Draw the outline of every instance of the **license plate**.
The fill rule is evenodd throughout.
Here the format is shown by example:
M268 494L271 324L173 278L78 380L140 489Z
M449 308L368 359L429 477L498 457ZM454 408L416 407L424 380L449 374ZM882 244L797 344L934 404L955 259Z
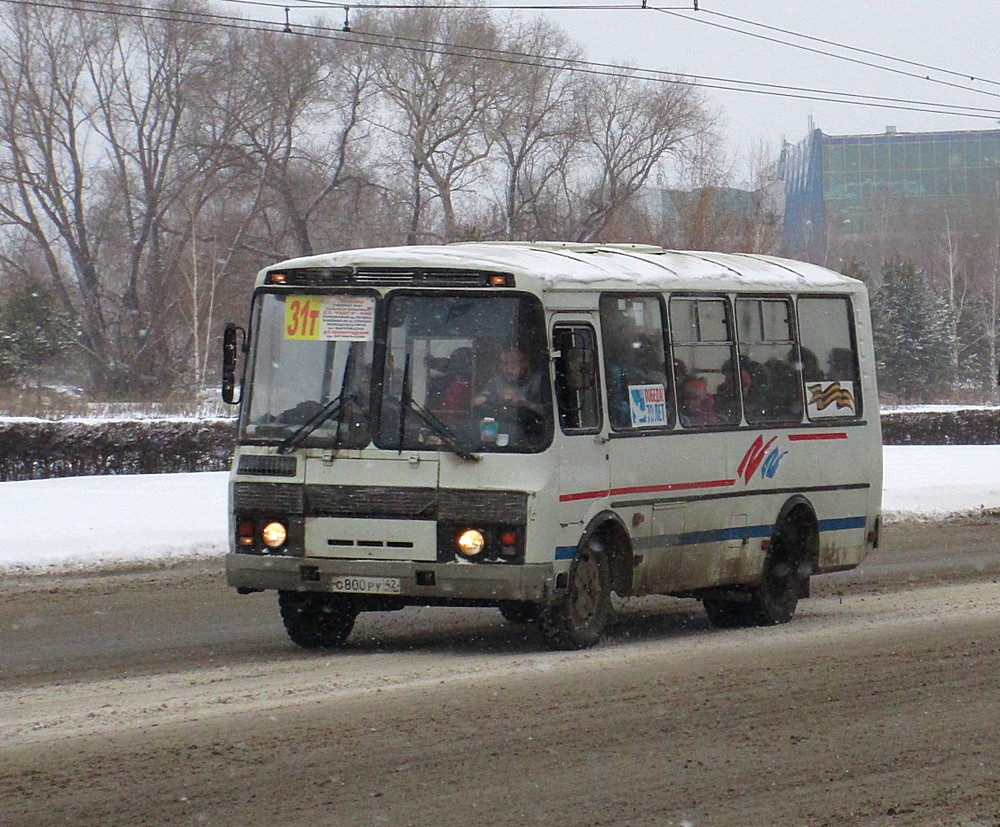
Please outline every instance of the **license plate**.
M400 578L381 577L341 576L332 579L330 583L330 590L334 592L397 595L401 593Z

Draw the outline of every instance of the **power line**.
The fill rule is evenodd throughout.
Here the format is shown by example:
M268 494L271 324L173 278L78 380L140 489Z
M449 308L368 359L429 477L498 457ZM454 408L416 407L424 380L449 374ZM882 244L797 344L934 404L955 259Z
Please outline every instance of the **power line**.
M1000 114L1000 110L808 88L733 79L671 74L660 70L502 50L410 38L394 34L358 31L343 32L315 25L297 25L295 31L298 35L327 40L349 40L363 45L461 57L470 57L494 62L608 77L630 77L657 83L668 83L715 90L897 110L995 120ZM131 18L210 25L245 31L279 31L274 22L191 11L178 12L109 0L78 0L70 4L49 0L2 0L16 5L120 15Z
M563 4L553 5L528 2L496 4L490 3L464 5L460 3L339 3L328 0L301 0L302 5L262 0L218 0L229 4L293 9L297 10L312 9L341 10L345 9L367 11L392 10L477 10L564 11L642 11L648 8L645 3L623 4L595 3L591 4ZM661 7L670 10L684 11L692 9L691 4L686 5Z
M897 57L813 36L718 12L702 9L703 13L723 18L815 42L891 61L958 77L967 78L971 81L978 81L992 85L1000 85L1000 82L928 64Z
M529 2L512 4L410 3L335 3L328 0L303 0L303 5L291 5L265 0L219 0L227 3L282 8L304 9L308 8L356 10L363 11L419 9L502 10L555 11L612 11L621 12L650 10L664 12L698 12L822 44L914 67L999 86L1000 82L974 76L969 74L870 50L735 16L698 7L698 3L694 2L681 6L649 6L646 0L634 4L580 3L555 5ZM957 84L956 88L981 93L985 91ZM926 75L903 73L915 78L934 81ZM887 70L891 68L863 62L866 67ZM815 50L818 54L839 59L844 58L819 50ZM730 31L754 37L753 33L731 28ZM799 48L797 44L775 39L778 43Z
M649 7L653 10L690 21L736 33L742 35L770 42L835 59L908 77L993 97L1000 97L1000 93L975 88L905 70L882 65L857 58L833 54L820 49L745 30L693 16L665 8Z

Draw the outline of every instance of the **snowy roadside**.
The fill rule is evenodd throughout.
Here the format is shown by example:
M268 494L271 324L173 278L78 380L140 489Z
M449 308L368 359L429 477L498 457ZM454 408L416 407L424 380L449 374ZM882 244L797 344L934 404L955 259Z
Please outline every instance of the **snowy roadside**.
M37 481L0 483L0 525L4 526L0 555L0 569L10 573L90 569L139 561L164 562L222 556L228 548L226 472L61 478ZM885 470L883 510L885 521L938 520L1000 510L1000 446L888 446L884 448Z

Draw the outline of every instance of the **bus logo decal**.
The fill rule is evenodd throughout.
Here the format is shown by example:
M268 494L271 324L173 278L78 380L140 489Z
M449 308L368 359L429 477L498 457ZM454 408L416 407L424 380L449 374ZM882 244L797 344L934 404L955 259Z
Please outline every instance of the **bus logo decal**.
M773 479L777 473L779 465L783 457L788 453L787 451L781 452L777 448L773 448L764 460L761 466L761 471L762 477L769 479Z
M761 466L766 463L765 467L762 471L762 476L773 479L781 459L787 452L781 453L775 448L768 454L769 450L778 437L773 437L765 443L762 435L758 435L743 457L738 469L738 474L747 484Z

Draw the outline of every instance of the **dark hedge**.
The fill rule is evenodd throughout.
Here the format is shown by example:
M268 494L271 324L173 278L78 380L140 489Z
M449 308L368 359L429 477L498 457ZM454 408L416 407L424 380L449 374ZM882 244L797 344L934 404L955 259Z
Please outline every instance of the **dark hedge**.
M983 445L1000 443L1000 409L965 409L956 411L938 412L917 411L913 412L899 411L888 412L882 414L883 442L888 445L961 445Z
M116 474L144 474L226 470L232 457L235 425L231 419L205 419L201 420L94 420L72 421L17 420L0 423L0 481L27 480L70 476Z
M74 421L16 420L0 423L0 481L28 480L67 476L117 474L143 474L227 470L232 456L235 424L227 418L192 420L90 420ZM1000 409L970 409L950 412L890 412L883 414L883 440L886 445L1000 444Z

